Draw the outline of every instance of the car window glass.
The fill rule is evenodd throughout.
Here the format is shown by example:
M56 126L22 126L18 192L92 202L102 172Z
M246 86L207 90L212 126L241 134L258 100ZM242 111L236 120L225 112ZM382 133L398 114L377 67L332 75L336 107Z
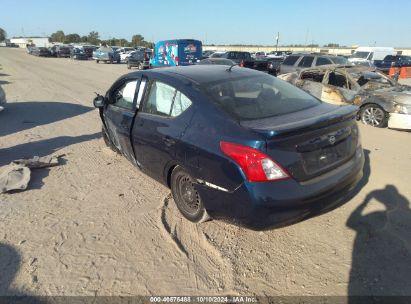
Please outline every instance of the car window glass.
M294 65L300 57L301 56L289 56L284 60L283 65Z
M206 85L202 88L208 96L228 114L239 120L249 120L258 119L287 114L303 110L318 105L319 101L304 91L297 89L292 85L269 75L261 75L263 76L246 77L239 79L231 79L210 85Z
M318 57L316 62L316 66L318 66L332 64L332 63L329 59L322 57Z
M172 104L176 91L173 87L158 81L154 81L151 86L149 96L147 100L147 103L145 107L145 112L159 115L168 116L170 113Z
M178 116L191 106L192 103L190 99L182 93L178 91L177 90L174 101L171 113L171 117L175 117Z
M121 87L120 89L115 92L114 97L114 105L127 109L133 109L133 102L137 84L137 80L133 80L133 81L128 82Z
M304 56L302 60L299 62L298 66L301 67L311 67L312 63L313 63L314 57L312 56Z

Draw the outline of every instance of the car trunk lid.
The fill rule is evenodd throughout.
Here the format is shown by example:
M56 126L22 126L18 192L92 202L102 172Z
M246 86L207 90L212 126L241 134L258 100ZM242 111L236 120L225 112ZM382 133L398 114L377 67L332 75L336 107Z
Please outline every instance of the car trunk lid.
M266 153L286 169L295 180L303 182L332 170L351 159L355 154L358 143L358 128L356 124L356 113L358 108L354 106L346 106L338 107L323 103L317 106L304 110L280 116L250 121L244 121L239 124L267 137L266 138Z

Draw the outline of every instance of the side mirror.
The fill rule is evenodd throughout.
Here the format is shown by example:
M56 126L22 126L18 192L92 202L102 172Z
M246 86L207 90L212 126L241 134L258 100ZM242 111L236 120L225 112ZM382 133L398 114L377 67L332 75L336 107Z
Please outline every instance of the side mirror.
M106 98L103 96L98 94L94 99L93 101L94 107L99 108L101 108L105 106L106 104Z

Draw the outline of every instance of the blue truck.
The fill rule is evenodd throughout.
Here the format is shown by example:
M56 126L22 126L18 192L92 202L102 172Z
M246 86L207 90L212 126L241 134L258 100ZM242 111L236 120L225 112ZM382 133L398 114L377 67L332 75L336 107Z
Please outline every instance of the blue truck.
M158 41L155 45L154 52L153 56L150 61L151 68L152 67L183 66L195 64L202 58L202 42L197 40L191 39L177 39L173 40Z

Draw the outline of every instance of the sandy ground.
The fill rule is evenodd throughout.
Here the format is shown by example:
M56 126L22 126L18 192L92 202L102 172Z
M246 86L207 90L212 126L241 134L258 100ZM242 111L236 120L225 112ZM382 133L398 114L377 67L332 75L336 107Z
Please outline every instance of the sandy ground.
M18 294L49 295L213 295L231 294L254 295L292 295L411 294L411 213L409 207L411 196L411 133L361 126L363 145L367 153L366 176L362 182L363 187L352 200L337 210L292 226L263 232L255 232L214 220L197 226L183 219L177 211L168 189L142 174L125 159L106 148L100 136L100 123L97 111L92 108L94 92L105 92L115 79L128 71L124 65L112 65L53 58L38 58L26 54L23 50L0 48L0 83L6 92L8 101L7 109L0 113L0 167L17 158L48 155L57 151L66 154L64 164L58 167L34 171L27 191L0 195L0 295Z

